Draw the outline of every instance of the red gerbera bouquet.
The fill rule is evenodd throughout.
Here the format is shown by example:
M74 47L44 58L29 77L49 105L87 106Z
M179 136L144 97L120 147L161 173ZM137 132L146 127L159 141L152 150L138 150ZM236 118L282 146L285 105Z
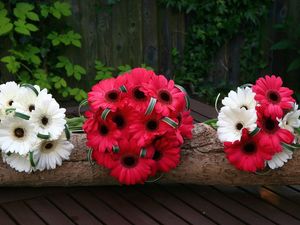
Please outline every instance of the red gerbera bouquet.
M300 147L298 138L300 131L299 129L300 125L300 112L294 98L292 97L293 91L286 87L282 87L282 79L273 75L268 77L268 75L258 79L254 85L245 85L237 89L237 91L230 91L227 97L222 100L223 107L221 108L216 125L219 139L224 143L224 148L228 161L237 168L241 170L254 172L268 167L272 169L282 167L292 156L294 150Z
M92 157L98 164L110 169L111 175L119 180L119 182L127 185L139 183L144 183L150 176L154 176L158 172L167 172L178 165L180 157L180 147L183 143L184 138L192 138L193 120L189 112L189 102L187 94L182 87L175 85L173 80L167 80L163 75L157 75L152 71L141 68L137 68L115 78L111 78L104 80L93 86L92 91L88 93L88 101L90 109L86 114L87 119L84 124L83 128L87 135L87 144L92 150Z

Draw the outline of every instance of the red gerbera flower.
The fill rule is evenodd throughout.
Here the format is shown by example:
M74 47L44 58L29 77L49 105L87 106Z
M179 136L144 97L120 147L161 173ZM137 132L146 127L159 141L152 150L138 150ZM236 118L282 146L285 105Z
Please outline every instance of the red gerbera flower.
M121 132L117 129L117 126L113 122L109 120L105 120L105 121L100 118L95 121L96 125L91 127L93 128L89 131L85 130L87 134L87 146L88 146L92 148L96 151L104 152L108 150L112 149L113 146L117 146L118 144L118 140L121 136ZM84 123L90 123L88 120ZM84 124L83 128L87 127Z
M156 113L152 113L151 115L146 115L139 113L134 113L133 115L132 113L131 121L135 121L134 123L130 125L129 130L130 128L130 133L132 137L140 147L145 146L151 143L154 139L154 138L162 135L170 130L174 129L161 120L161 116L160 115Z
M145 91L146 92L152 97L156 98L157 102L155 106L156 113L160 113L164 116L168 116L171 111L182 111L184 107L185 103L185 94L182 92L177 88L176 88L173 80L168 81L163 75L157 75L159 76L154 76L151 83L145 84L143 88L141 90Z
M89 104L93 110L97 110L100 108L104 109L109 108L111 111L115 111L122 103L122 95L123 95L119 88L119 84L117 83L115 78L108 78L110 79L103 80L101 81L97 84L92 87L92 91L88 93L88 100Z
M234 142L224 142L224 149L226 156L230 163L234 165L238 169L246 171L254 172L258 170L263 169L265 165L265 161L271 159L273 154L272 151L271 146L261 140L261 134L259 133L253 136L250 136L247 129L242 129L242 136L240 141L238 140Z
M282 79L273 75L271 77L267 75L265 78L259 78L256 82L252 89L256 93L255 100L259 102L265 109L264 113L267 116L274 118L272 119L278 118L282 118L284 109L292 109L292 103L296 101L292 97L293 91L288 88L282 86Z
M150 96L141 89L145 85L143 84L151 83L154 76L156 76L154 72L152 71L147 70L143 68L136 68L130 71L130 73L126 74L127 80L127 82L126 87L128 92L127 96L126 100L127 98L128 105L134 108L139 111L144 112L146 109L148 105L150 100Z
M130 123L129 119L133 111L131 108L124 106L121 108L119 108L115 111L117 112L110 112L107 117L107 119L112 121L113 122L114 122L117 127L122 133L123 139L124 137L124 135L128 135L129 132L128 131Z
M294 135L289 131L285 129L283 129L279 127L279 122L275 119L269 116L264 115L264 111L263 107L256 107L258 117L257 124L259 125L257 126L261 128L260 134L261 132L261 140L264 142L269 143L272 147L273 153L280 152L282 151L281 141L289 144L293 142L294 138Z
M129 185L140 183L144 183L150 175L151 171L154 161L150 158L144 158L140 157L141 149L137 147L136 143L133 141L129 142L123 138L119 145L120 151L118 154L118 160L115 161L111 171L111 175L119 180L119 182L124 184Z
M184 111L178 115L178 121L179 125L178 129L183 137L186 138L191 139L192 137L192 130L194 126L193 123L193 119L191 115L190 116L190 111Z
M165 137L162 137L154 143L154 151L152 157L152 158L155 162L155 163L152 169L152 176L154 176L157 171L167 172L172 169L176 167L179 163L180 157L180 150L179 145L175 144L179 142L173 142L172 139L169 139Z
M103 166L109 169L111 169L113 166L117 157L115 153L111 152L106 150L107 151L102 152L98 151L93 151L92 153L92 157L98 164Z

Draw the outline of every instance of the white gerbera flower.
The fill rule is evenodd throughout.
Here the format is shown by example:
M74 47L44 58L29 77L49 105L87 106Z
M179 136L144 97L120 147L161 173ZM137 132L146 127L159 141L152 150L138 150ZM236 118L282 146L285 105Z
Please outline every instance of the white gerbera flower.
M34 153L34 158L36 161L36 169L41 171L45 169L55 169L57 165L61 166L63 160L68 160L73 148L74 148L73 144L68 141L62 136L59 139L50 141L46 140L42 141L38 147L34 150L33 155Z
M0 102L2 110L4 110L10 107L12 107L12 105L15 100L16 96L18 96L19 90L20 92L20 87L17 83L13 82L7 82L7 83L0 85Z
M47 135L49 134L51 139L56 139L60 136L63 131L65 127L66 122L65 117L65 111L67 111L63 108L60 108L59 105L54 98L50 97L52 96L48 94L47 93L42 91L39 95L36 100L35 106L35 110L31 113L30 121L37 127L38 133L43 135Z
M226 97L222 100L222 104L231 108L245 108L246 110L251 109L255 109L256 105L256 102L254 98L255 94L252 90L252 89L248 87L244 88L237 87L237 92L233 91L230 91L228 95L228 97Z
M37 134L34 126L27 120L15 117L8 117L2 121L0 125L0 147L4 153L17 153L23 155L27 154L37 143L38 141Z
M31 165L30 160L28 155L21 155L14 153L8 154L2 153L2 157L4 162L6 162L9 166L13 168L19 172L25 172L29 173L33 171L33 167Z
M294 133L294 128L299 128L300 126L300 110L298 110L298 105L295 103L292 111L287 113L282 120L279 120L279 125L280 127L288 130L293 133Z
M257 126L256 121L257 121L257 117L256 112L254 109L247 110L244 108L235 108L223 107L219 113L217 125L218 127L217 133L220 140L220 141L225 142L225 141L232 142L236 141L241 139L242 133L243 128L247 128L250 132L254 130Z
M278 153L275 154L272 158L272 159L267 161L268 166L272 169L274 169L282 167L288 160L292 158L293 152L284 148L283 148L282 152Z
M12 105L13 107L17 109L17 111L30 115L33 110L35 110L35 103L37 99L37 97L40 92L40 87L36 85L32 88L35 88L35 91L30 88L26 87L21 87L19 92L15 99L15 100ZM43 91L47 92L47 90L45 88Z

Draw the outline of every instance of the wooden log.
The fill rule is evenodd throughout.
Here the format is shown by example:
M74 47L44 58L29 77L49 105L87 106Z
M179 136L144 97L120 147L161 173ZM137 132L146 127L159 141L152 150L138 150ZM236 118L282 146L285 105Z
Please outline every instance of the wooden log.
M229 164L224 154L222 145L217 139L215 130L208 126L200 123L195 125L193 132L194 138L190 141L186 141L182 148L181 164L175 169L163 176L158 182L163 183L187 183L211 185L219 185L217 184L232 185L265 184L300 184L300 152L295 152L292 159L282 168L277 170L273 170L264 175L260 175L239 171ZM69 161L65 161L62 166L57 169L29 174L17 172L1 161L0 166L0 186L76 186L99 185L107 185L118 184L115 179L110 176L107 170L97 165L92 165L87 160L86 154L87 148L85 145L86 139L84 134L76 134L72 136L72 141L75 147Z

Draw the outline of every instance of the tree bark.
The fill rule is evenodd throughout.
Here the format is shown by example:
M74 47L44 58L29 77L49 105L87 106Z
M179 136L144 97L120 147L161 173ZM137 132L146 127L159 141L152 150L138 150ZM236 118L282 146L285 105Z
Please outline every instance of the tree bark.
M215 130L208 126L203 124L196 124L193 133L193 139L185 143L182 147L182 155L180 165L175 169L163 175L158 182L163 183L187 183L211 185L238 185L261 184L300 184L300 155L298 151L294 152L293 159L280 169L274 170L262 175L240 171L228 163L224 153L222 144L218 141ZM110 176L107 170L97 164L92 165L87 160L87 148L85 144L86 139L84 134L74 134L71 140L75 147L69 161L65 161L63 165L54 170L40 172L36 172L29 174L17 172L1 161L0 166L0 186L77 186L100 185L113 185L118 183L115 179Z

